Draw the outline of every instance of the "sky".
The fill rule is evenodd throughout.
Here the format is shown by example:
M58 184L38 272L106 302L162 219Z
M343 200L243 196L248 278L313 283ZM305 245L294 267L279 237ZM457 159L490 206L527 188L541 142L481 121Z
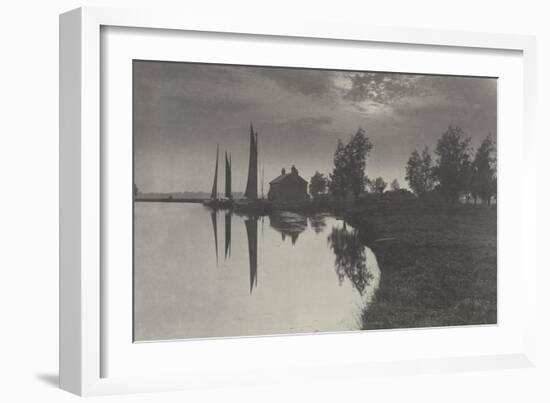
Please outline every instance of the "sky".
M414 149L422 150L427 146L432 154L438 139L449 126L460 126L471 139L474 149L489 134L497 136L497 78L487 78L372 72L363 72L146 61L134 61L133 76L133 126L135 182L141 192L156 192L211 191L217 144L220 148L220 168L225 150L232 154L233 192L244 191L248 171L249 129L251 122L258 133L259 165L264 171L266 194L269 181L278 176L284 166L288 172L293 163L306 181L317 171L328 175L332 170L334 153L338 139L346 141L360 128L364 129L374 146L366 161L368 178L382 177L389 183L395 179L406 189L405 164ZM220 192L224 187L223 169L220 169Z

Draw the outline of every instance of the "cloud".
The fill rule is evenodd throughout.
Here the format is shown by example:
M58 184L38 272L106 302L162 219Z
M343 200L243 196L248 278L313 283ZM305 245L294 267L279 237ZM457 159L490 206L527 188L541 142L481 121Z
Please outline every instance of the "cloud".
M361 72L357 73L351 73L347 75L349 82L349 88L344 91L343 98L350 101L357 102L370 101L379 104L391 104L400 99L407 96L418 96L423 94L425 90L421 84L422 77L417 75L393 74L370 72Z
M347 83L341 86L342 99L347 102L357 111L364 114L383 114L395 117L413 117L420 112L429 110L432 114L438 112L453 110L458 113L461 109L474 110L485 110L493 107L497 88L495 79L469 77L382 73L361 72L347 74Z
M143 61L134 61L134 74L136 80L144 79L153 82L157 82L167 83L172 86L176 86L184 84L195 83L207 84L211 86L218 85L237 85L246 82L247 78L239 66L225 65L216 65L197 63L171 62Z
M334 94L334 83L333 85L334 72L324 70L302 69L274 68L263 68L258 70L261 75L272 80L281 87L290 91L304 95L314 97L326 97Z
M329 116L322 116L320 117L307 117L296 119L289 120L283 123L283 125L292 127L298 130L305 130L318 129L324 126L329 125L333 122L333 118Z
M235 98L227 96L221 96L217 98L201 96L192 96L180 94L181 95L172 95L164 97L164 102L176 105L184 110L188 113L193 112L205 112L218 114L223 112L232 113L244 112L248 110L252 107L252 103L248 100Z

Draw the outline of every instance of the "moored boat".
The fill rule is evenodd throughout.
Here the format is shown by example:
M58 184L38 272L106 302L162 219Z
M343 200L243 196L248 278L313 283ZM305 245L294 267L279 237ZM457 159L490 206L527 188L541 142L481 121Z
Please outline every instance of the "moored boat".
M213 184L211 195L210 199L204 201L203 204L211 208L216 209L228 209L232 207L234 202L232 197L231 182L231 155L225 152L225 193L224 197L218 197L218 174L219 152L219 144L217 147L215 169Z

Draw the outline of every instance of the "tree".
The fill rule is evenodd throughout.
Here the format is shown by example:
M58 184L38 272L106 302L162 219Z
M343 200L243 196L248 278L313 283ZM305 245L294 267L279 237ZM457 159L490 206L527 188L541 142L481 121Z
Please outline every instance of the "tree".
M425 147L421 156L416 149L412 153L407 163L406 170L406 175L405 177L411 189L416 195L420 197L433 189L434 183L432 161L428 148Z
M345 147L342 141L338 139L336 150L334 154L334 166L333 171L330 175L330 181L329 188L331 193L335 196L340 198L344 198L346 194L346 182L345 178L346 162Z
M333 194L338 197L345 197L348 192L352 192L356 199L364 191L366 180L366 159L373 146L365 131L361 127L345 146L341 140L338 141L337 148L334 155L334 166L333 171L330 175L330 189Z
M311 177L309 185L309 192L313 198L317 198L321 195L326 194L328 184L328 180L323 174L316 171L314 175Z
M471 170L470 143L471 139L465 136L463 130L459 127L449 127L438 141L435 152L438 158L434 171L435 178L440 182L441 190L448 200L453 202L457 202L461 191L469 190L469 181Z
M387 184L382 177L378 177L372 181L371 182L371 188L374 193L383 194L383 193L387 186Z
M396 180L398 179L395 179L391 182L390 187L392 191L396 191L400 190L400 186L398 181Z
M477 149L474 160L472 164L472 175L471 188L474 198L480 197L488 204L490 204L491 199L496 193L496 145L492 137L489 134L482 142L479 148Z

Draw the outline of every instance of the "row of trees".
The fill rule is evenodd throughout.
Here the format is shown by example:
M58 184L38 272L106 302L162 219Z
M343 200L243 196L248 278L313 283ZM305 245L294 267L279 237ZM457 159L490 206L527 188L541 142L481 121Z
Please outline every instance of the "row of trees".
M422 197L435 189L443 195L448 201L457 202L461 194L473 198L476 203L479 198L489 204L492 198L496 196L497 186L496 145L491 135L486 137L474 154L471 145L471 138L465 136L463 130L459 127L450 127L442 135L438 141L435 151L437 158L434 164L426 146L421 155L417 150L413 151L407 163L406 170L406 179L411 189L417 196Z
M427 146L420 154L417 150L413 151L406 165L406 179L411 190L420 198L434 191L440 192L448 201L456 202L462 193L472 197L475 202L480 198L489 204L496 195L496 144L490 135L486 137L473 155L471 144L471 139L465 135L461 127L449 127L438 141L435 151L436 159L434 163ZM339 139L334 156L334 167L328 177L317 171L310 179L309 191L313 198L317 198L328 193L337 198L343 199L352 194L356 199L367 189L372 193L383 194L388 186L387 182L381 177L369 179L366 173L367 158L374 146L363 129L359 129L346 144ZM390 185L390 189L395 192L401 190L398 182L395 178Z
M314 199L329 192L333 196L337 198L343 199L351 194L356 199L368 188L371 192L381 194L386 190L387 184L381 176L370 181L366 174L366 166L367 158L373 147L372 143L364 130L360 128L347 144L338 139L337 147L334 156L334 167L328 178L318 171L310 179L309 191ZM398 181L394 180L391 185L392 190L398 190L400 187Z
M326 194L330 189L330 180L317 170L314 175L311 177L309 187L309 192L314 199ZM386 191L388 184L382 177L378 177L372 180L366 177L364 189L376 194L382 194ZM390 184L390 190L394 192L398 191L402 188L396 178Z

